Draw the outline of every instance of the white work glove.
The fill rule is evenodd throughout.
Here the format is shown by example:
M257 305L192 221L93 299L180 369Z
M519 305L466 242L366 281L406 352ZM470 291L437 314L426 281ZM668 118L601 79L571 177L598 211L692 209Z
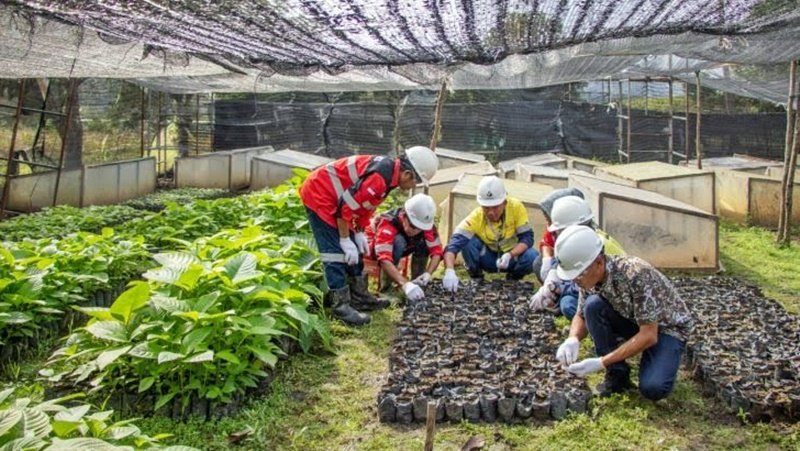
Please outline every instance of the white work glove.
M459 284L459 280L456 274L454 269L445 269L445 275L443 279L443 288L447 291L456 292Z
M417 285L424 287L429 283L432 277L430 273L428 272L424 272L412 281L413 282Z
M342 249L344 253L345 261L346 265L357 265L359 261L359 253L357 248L355 244L349 238L340 238L339 242Z
M406 282L402 287L407 299L414 302L418 301L424 298L425 295L422 289L418 285L413 282Z
M574 375L583 377L589 374L600 371L605 369L603 364L601 358L589 358L576 363L570 365L567 370Z
M551 269L555 270L555 266L554 263L555 261L553 257L543 257L542 261L542 265L540 269L540 276L541 280L546 280Z
M556 358L564 365L572 365L577 360L580 343L577 337L571 336L564 341L559 347L556 354Z
M354 240L359 253L363 255L367 255L369 250L367 238L363 232L357 232L354 236Z
M497 259L496 264L498 270L504 270L508 269L509 266L512 258L512 256L509 252L505 252L501 257Z
M531 298L529 302L529 308L535 311L552 310L555 308L556 294L545 285L543 285Z
M540 289L534 294L529 303L529 307L535 310L544 310L548 309L553 310L557 309L556 301L559 294L559 289L561 281L558 277L555 268L547 273L547 275Z

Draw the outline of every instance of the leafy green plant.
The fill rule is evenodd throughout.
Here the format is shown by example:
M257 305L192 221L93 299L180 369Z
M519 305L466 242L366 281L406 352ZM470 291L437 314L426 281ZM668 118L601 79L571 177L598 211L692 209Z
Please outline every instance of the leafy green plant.
M25 339L41 339L43 335L58 333L65 313L71 306L85 301L87 296L99 291L108 291L118 284L140 274L147 265L149 255L141 238L119 239L111 229L104 229L99 235L81 231L64 237L12 243L0 249L0 355L4 358L10 357L14 346L19 350L26 348Z
M69 369L50 378L75 384L88 383L92 391L104 390L115 393L139 393L152 395L156 411L179 397L183 408L187 407L192 397L229 402L233 396L255 387L285 352L284 338L295 340L306 353L316 339L330 349L327 322L307 310L313 302L308 292L319 298L322 294L317 287L321 274L311 268L317 264L316 255L303 239L280 237L257 226L251 226L241 230L228 230L187 244L185 251L156 254L153 258L161 265L143 274L149 282L136 282L108 308L77 308L92 318L85 327L77 329L54 355L51 362L68 364Z
M111 206L91 206L83 208L79 208L68 206L59 206L45 209L40 212L20 216L0 222L0 237L6 241L19 241L25 239L36 239L57 236L64 236L70 233L82 231L98 233L102 228L124 223L134 218L141 217L147 213L127 206L113 205Z
M80 404L68 407L64 404L82 396L78 394L38 403L29 398L10 399L13 389L0 390L0 450L75 450L79 449L138 450L158 449L172 451L190 451L196 448L181 446L162 447L159 442L171 436L170 434L161 434L151 437L142 433L132 420L110 422L114 412L112 410L98 411L88 404Z
M194 188L188 187L159 191L125 202L124 205L142 210L147 210L157 212L163 210L168 204L184 205L200 199L215 199L233 196L231 192L223 189L201 188Z

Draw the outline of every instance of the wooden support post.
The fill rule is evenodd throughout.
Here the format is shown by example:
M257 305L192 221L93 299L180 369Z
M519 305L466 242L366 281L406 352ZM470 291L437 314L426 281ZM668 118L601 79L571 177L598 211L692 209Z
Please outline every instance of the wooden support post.
M435 111L433 131L429 148L435 153L441 130L441 120L443 104L444 103L447 89L447 78L443 78L441 86L437 98L435 107Z
M798 117L796 109L797 95L797 61L793 60L790 64L789 85L789 94L786 108L787 112L787 125L785 143L784 165L783 167L781 204L779 217L777 243L784 245L789 244L794 177L798 148L797 150L798 142L797 131L798 125L796 122Z
M199 131L200 95L199 93L196 94L196 103L195 126L195 154L198 155L199 153Z
M668 163L671 164L673 163L674 142L674 121L673 117L674 113L673 96L673 82L671 76L668 82L668 103L669 107L668 114L668 131L669 135L668 142Z
M621 164L624 152L623 149L624 148L623 141L623 133L624 125L622 111L623 104L623 100L622 81L618 79L618 89L617 120L618 157Z
M443 104L445 99L447 88L447 78L445 77L442 82L437 98L435 109L435 114L434 118L433 131L429 148L435 153L441 130L441 120ZM428 194L429 188L427 182L423 189L424 194Z
M631 89L631 82L628 78L627 85L627 130L626 145L627 157L626 164L631 162L632 147L631 136L632 132L631 128L632 124L632 112Z
M688 168L690 154L689 149L690 151L689 130L690 132L689 115L690 110L689 105L689 83L684 81L684 115L685 119L684 124L684 149L685 161Z
M433 447L435 431L435 426L437 405L436 402L429 401L427 405L426 416L426 435L424 449L426 451L433 451Z
M696 132L695 141L697 164L697 169L702 169L702 158L701 135L701 90L700 71L695 71L696 81Z

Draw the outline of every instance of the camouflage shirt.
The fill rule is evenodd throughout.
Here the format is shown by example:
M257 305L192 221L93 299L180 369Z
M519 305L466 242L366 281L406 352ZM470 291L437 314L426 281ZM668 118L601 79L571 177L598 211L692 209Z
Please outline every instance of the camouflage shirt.
M622 316L640 325L657 322L659 331L685 341L692 326L692 318L685 303L669 280L662 273L640 258L628 256L614 256L606 255L606 270L605 279L592 290L580 290L578 312L582 315L586 297L595 293L604 299Z

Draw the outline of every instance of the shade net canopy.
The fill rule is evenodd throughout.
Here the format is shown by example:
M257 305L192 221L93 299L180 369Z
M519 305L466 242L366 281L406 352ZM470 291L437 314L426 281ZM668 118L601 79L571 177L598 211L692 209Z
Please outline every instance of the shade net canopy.
M693 81L695 70L709 87L776 102L786 100L788 71L775 66L800 56L800 25L797 1L736 0L721 2L668 0L587 1L581 0L329 0L154 1L6 0L0 10L0 78L60 77L118 78L169 93L315 91L319 92L436 89L445 78L452 89L522 89L579 81L668 75Z

